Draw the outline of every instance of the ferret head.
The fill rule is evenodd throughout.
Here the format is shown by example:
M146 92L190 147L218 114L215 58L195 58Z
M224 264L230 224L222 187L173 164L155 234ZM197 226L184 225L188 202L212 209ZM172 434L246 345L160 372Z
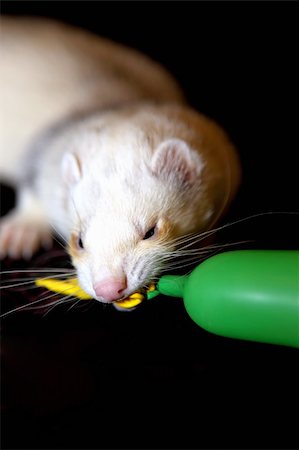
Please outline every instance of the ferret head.
M69 251L78 274L78 279L82 288L94 298L106 304L125 297L145 286L167 268L167 264L176 245L177 238L205 226L209 218L209 207L205 200L204 191L201 180L204 164L199 154L186 141L174 136L157 134L155 138L151 138L143 131L127 124L127 127L106 132L88 132L81 136L81 145L88 154L83 155L81 151L66 154L63 159L63 176L68 188L69 205L72 216L72 224L70 232Z

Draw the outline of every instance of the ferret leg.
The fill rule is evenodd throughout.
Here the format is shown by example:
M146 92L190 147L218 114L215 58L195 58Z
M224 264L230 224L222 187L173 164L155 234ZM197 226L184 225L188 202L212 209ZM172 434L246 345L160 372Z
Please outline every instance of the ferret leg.
M18 193L19 195L16 208L0 220L0 259L7 257L18 259L23 258L29 260L32 256L41 246L47 249L52 246L51 230L49 224L41 206L33 191L29 188L25 188Z

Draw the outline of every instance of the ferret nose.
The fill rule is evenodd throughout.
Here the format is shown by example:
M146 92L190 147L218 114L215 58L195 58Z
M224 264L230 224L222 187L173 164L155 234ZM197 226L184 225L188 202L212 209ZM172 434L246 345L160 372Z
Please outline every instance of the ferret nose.
M122 292L126 289L127 285L127 281L125 276L123 277L116 277L118 278L113 277L105 279L99 283L94 285L94 290L97 296L102 297L105 301L110 302L118 299L122 296Z

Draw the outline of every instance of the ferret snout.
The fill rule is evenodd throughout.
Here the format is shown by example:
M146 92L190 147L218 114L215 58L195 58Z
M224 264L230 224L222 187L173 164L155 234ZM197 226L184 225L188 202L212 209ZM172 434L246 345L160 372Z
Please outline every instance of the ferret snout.
M125 275L121 276L115 277L108 277L104 279L100 282L95 283L93 286L96 296L103 298L105 302L110 302L114 301L118 299L122 296L123 292L127 287L127 280Z

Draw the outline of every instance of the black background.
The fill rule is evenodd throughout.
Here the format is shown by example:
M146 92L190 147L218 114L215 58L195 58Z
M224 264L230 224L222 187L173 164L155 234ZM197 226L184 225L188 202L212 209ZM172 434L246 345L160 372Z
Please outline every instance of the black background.
M189 319L181 303L166 299L152 302L127 315L99 305L87 310L58 308L44 317L28 312L17 313L2 321L2 440L4 448L298 448L298 353L294 349L221 338L203 331ZM263 212L298 212L298 4L294 2L131 2L5 2L1 4L2 14L22 14L54 17L85 28L141 50L162 63L176 76L193 106L216 120L226 128L239 151L243 167L243 183L226 222ZM217 238L219 242L253 241L250 245L255 248L298 248L298 223L294 215L275 214L262 216L229 228ZM23 301L27 294L10 292L2 296L4 308L8 310L7 302ZM13 202L10 191L1 187L2 211L6 210ZM6 261L2 267L10 269L27 265ZM45 257L40 254L33 263L34 267Z

